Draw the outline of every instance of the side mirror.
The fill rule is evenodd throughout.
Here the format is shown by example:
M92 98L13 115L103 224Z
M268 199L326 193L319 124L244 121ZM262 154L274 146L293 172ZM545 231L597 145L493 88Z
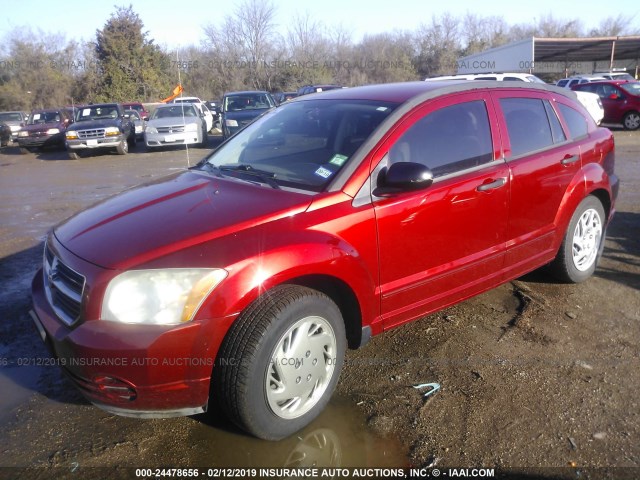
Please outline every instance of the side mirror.
M411 162L398 162L393 164L388 168L383 169L380 173L377 180L377 186L373 192L374 196L382 196L407 191L417 190L426 188L432 185L433 181L433 174L429 168L423 164Z

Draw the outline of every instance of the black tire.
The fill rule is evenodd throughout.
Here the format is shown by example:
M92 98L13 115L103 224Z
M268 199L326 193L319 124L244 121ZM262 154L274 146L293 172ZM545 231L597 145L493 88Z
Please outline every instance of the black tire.
M122 140L118 146L116 147L116 151L118 155L125 155L128 153L129 149L129 145L127 140Z
M630 130L637 130L640 126L640 112L632 111L625 114L623 118L623 125L625 129Z
M131 150L135 149L137 140L135 133L133 133L133 134L129 136L127 140L128 144L129 150Z
M67 151L68 158L73 160L77 160L79 158L79 154L75 152L71 151Z
M245 310L229 331L220 349L213 373L212 395L224 412L239 427L257 437L268 440L280 440L307 426L326 406L336 385L344 360L346 345L345 327L340 311L334 302L321 292L300 286L283 285L264 293ZM277 356L290 348L290 356Z
M208 146L208 134L205 133L203 137L202 141L199 145L200 148L207 148Z
M550 266L553 274L559 279L568 283L579 283L585 281L593 275L603 250L606 233L605 229L606 221L604 209L600 200L593 196L587 196L577 207L570 221L561 246L556 257Z

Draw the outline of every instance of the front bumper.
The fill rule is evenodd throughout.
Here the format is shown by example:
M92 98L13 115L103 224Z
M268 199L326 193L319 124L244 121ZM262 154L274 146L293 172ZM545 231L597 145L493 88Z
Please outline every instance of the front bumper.
M55 135L50 135L23 137L18 137L16 140L20 148L36 148L54 146L63 146L65 139L64 134L53 134Z
M117 136L101 138L88 139L66 140L65 143L67 149L71 150L98 149L103 148L114 148L119 146L127 138L123 135L119 135Z
M192 132L164 133L149 133L145 132L144 137L146 147L159 147L177 145L187 145L198 144L202 142L201 134L197 131Z
M115 414L149 418L157 418L197 414L206 410L209 396L209 387L214 361L209 352L214 322L192 322L179 326L133 325L97 320L80 320L69 327L56 316L47 298L42 270L39 270L32 283L33 307L31 317L41 337L68 376L87 399L97 406ZM70 264L73 269L81 269L82 260L76 258L72 263L68 251L63 261ZM90 269L86 269L88 290L95 277Z

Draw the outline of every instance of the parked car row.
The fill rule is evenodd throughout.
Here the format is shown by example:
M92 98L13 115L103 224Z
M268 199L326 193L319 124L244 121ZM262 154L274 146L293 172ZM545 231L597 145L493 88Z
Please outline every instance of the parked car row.
M51 147L66 148L69 158L76 159L81 155L101 150L111 150L120 155L125 155L139 141L143 141L147 148L174 145L192 145L207 146L207 134L213 127L213 116L207 106L196 97L181 97L172 103L158 106L152 114L140 102L94 104L53 109L44 109L34 110L28 115L23 112L0 112L0 146L7 146L11 141L17 143L22 154L42 148Z
M471 74L433 77L425 79L425 81L461 80L486 81L513 81L531 83L546 84L543 80L533 74L523 73L484 73L482 74ZM603 106L598 96L587 92L576 93L578 99L590 113L597 125L602 121L604 114Z

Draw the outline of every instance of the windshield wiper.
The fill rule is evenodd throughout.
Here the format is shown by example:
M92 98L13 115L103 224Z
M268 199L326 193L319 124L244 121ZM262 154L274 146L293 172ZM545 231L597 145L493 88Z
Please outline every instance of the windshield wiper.
M274 173L262 170L256 169L250 165L246 164L240 165L223 165L217 168L221 171L226 172L234 172L256 177L264 183L270 186L275 189L280 189L280 187L276 181L274 180L276 176Z

